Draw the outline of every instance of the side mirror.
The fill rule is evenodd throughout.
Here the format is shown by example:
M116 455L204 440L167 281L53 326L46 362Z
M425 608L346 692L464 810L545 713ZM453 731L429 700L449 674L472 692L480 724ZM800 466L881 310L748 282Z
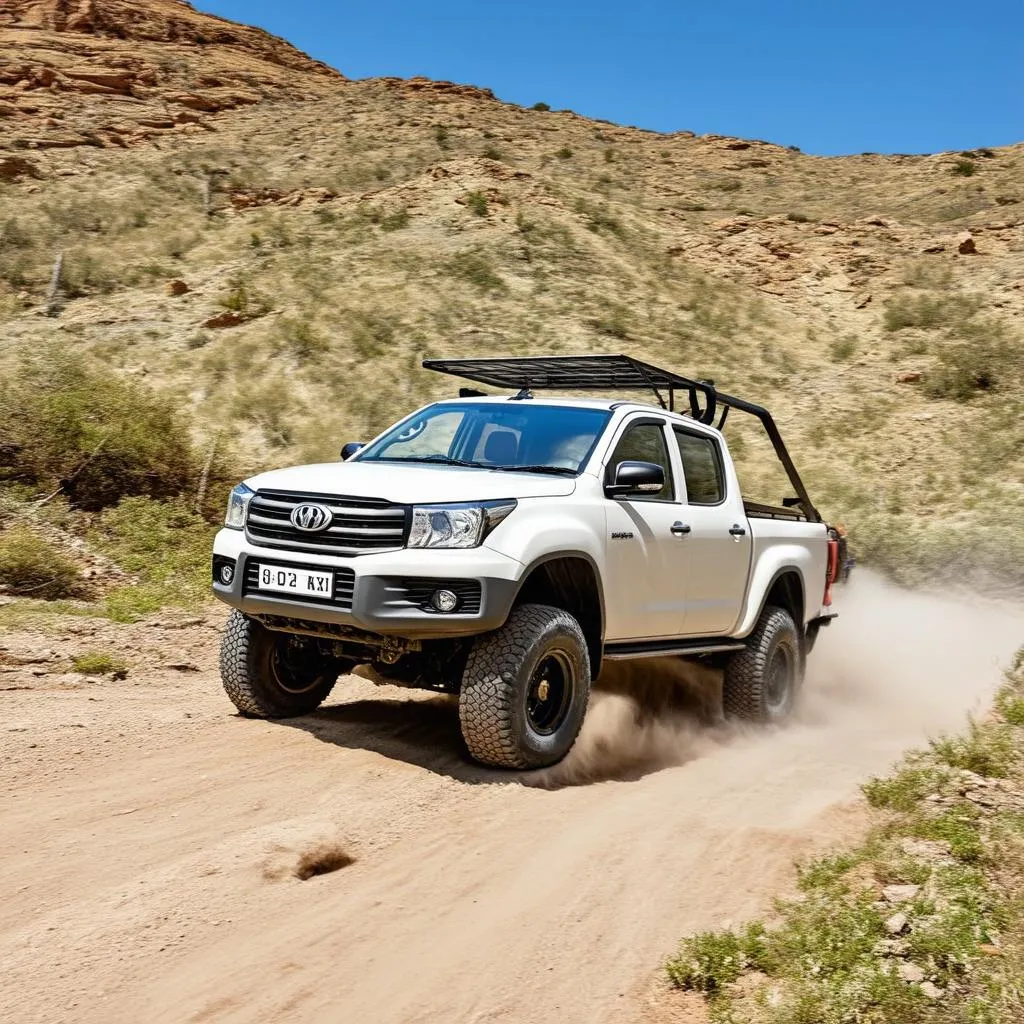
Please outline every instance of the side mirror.
M341 448L340 455L342 461L347 461L365 446L365 442L348 442Z
M634 494L653 494L659 492L665 485L665 470L657 464L639 461L623 461L616 466L613 481L605 486L605 494L610 497L623 496Z

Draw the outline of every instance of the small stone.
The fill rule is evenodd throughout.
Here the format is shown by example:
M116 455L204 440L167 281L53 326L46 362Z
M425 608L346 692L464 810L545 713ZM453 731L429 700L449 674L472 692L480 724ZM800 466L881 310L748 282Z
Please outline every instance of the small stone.
M906 914L899 912L889 917L885 922L885 927L887 932L892 935L900 935L908 930L908 919Z
M944 994L944 990L938 987L929 981L925 981L920 986L921 993L933 1000L939 1000Z
M911 962L897 964L897 973L902 980L908 983L918 983L923 981L925 977L925 971L918 965Z
M884 887L883 892L883 896L885 900L891 903L899 903L908 901L914 899L920 891L920 886L915 884L891 884Z
M896 376L896 383L905 384L919 383L922 378L922 373L919 371L907 371Z
M212 329L220 329L234 327L245 323L248 317L238 312L226 310L212 316L203 322L202 326Z
M975 240L970 232L965 232L957 237L957 252L963 255L977 254L977 250Z

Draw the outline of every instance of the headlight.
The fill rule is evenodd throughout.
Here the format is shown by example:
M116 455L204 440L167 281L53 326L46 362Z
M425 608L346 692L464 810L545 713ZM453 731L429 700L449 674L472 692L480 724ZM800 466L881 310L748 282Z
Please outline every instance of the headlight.
M438 505L417 506L412 509L412 524L408 542L408 547L423 548L470 548L478 546L487 534L514 510L517 504L514 498L491 502L442 506Z
M229 499L224 525L230 529L244 530L247 508L255 492L245 484L241 484L232 489Z

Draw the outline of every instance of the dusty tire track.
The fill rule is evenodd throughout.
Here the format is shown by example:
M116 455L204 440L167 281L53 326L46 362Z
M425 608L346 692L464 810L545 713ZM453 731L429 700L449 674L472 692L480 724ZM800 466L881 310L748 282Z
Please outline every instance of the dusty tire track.
M858 828L857 785L927 733L957 726L998 680L998 665L1024 637L1021 610L888 592L864 575L850 592L845 619L822 637L798 723L776 733L750 733L698 723L692 713L663 714L638 722L626 697L605 695L597 701L573 758L540 788L468 764L460 750L455 702L345 680L319 714L285 724L239 719L221 693L215 672L218 611L187 627L90 625L52 637L9 633L0 685L29 687L3 691L0 899L0 1017L15 1022L83 1021L252 1022L634 1021L652 1009L651 977L680 934L759 912L792 878L792 861ZM119 644L134 664L124 682L89 682L59 673L62 656L82 648ZM347 867L299 881L298 864L327 850L355 858ZM38 668L11 664L39 647L56 652ZM159 667L173 658L195 660L195 673Z

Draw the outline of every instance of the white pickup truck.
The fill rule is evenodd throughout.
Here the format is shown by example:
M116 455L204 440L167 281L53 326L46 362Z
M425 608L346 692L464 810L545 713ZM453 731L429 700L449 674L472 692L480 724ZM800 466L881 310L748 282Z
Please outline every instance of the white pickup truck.
M424 366L516 393L496 396L463 387L457 397L419 409L367 444L347 444L338 463L295 467L260 474L235 488L213 548L213 591L232 608L220 654L224 688L243 715L275 718L311 713L326 698L340 675L363 663L397 683L459 694L461 730L471 756L488 765L526 770L553 764L570 751L583 721L592 682L606 659L676 656L706 659L723 667L723 712L761 723L779 721L789 714L818 630L832 619L830 589L838 574L837 547L812 504L767 410L718 392L710 382L691 380L624 355L427 361ZM797 493L777 508L745 502L721 429L731 408L760 418ZM660 403L535 396L535 392L632 391L652 389ZM690 399L686 414L674 411L677 394Z

